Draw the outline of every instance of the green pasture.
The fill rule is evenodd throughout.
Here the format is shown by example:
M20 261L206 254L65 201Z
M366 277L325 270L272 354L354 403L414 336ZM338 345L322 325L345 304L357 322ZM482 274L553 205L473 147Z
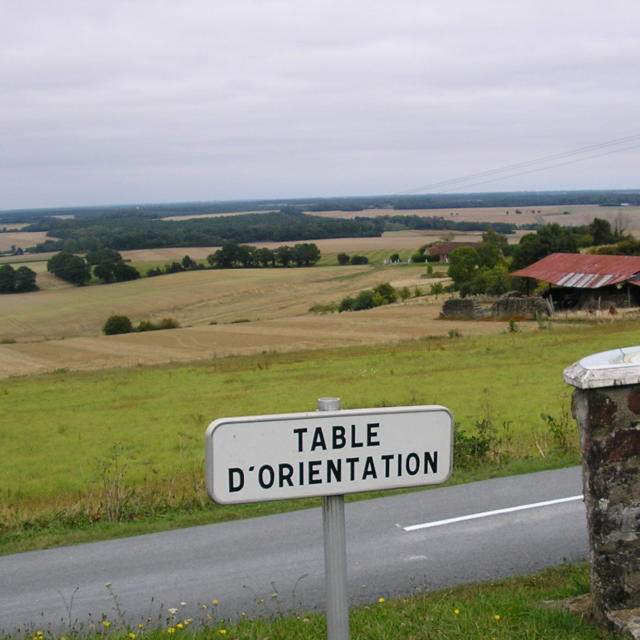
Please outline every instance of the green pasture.
M460 428L468 429L488 415L503 441L502 447L511 457L544 456L554 448L547 424L539 417L542 412L559 418L568 411L570 390L562 380L562 369L586 354L638 343L640 322L556 327L526 334L512 333L476 338L425 339L401 345L226 358L194 364L135 368L83 373L60 372L38 376L0 380L0 444L6 462L0 469L0 487L5 498L13 503L62 495L79 496L100 479L101 470L117 448L127 469L127 482L149 483L186 473L200 473L203 457L202 437L207 424L218 417L280 413L314 410L317 397L341 396L343 408L438 404L450 407Z

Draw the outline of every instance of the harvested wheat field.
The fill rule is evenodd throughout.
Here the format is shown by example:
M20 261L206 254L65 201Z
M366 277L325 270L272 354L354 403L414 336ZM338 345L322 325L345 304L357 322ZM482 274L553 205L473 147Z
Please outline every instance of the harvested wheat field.
M338 302L344 297L387 281L398 287L429 286L430 280L423 278L425 265L405 265L383 269L362 264L363 266L262 269L209 270L186 272L114 284L77 287L67 285L25 294L3 295L0 307L0 340L38 341L99 335L106 319L113 314L128 315L134 323L144 320L157 321L167 317L175 318L182 326L271 319L305 314L313 304Z
M40 243L41 243L50 238L47 237L46 232L33 232L10 231L6 232L0 233L0 252L8 251L12 249L13 246L25 249L33 247Z
M311 242L317 245L323 256L344 252L350 255L356 253L369 253L383 251L390 254L396 251L402 251L409 250L416 251L424 244L436 239L444 232L436 232L435 237L433 232L408 230L397 232L387 232L379 237L357 237L325 239L310 239L303 242ZM163 248L125 251L121 252L123 258L133 263L180 261L186 255L197 260L204 259L220 247L183 247L181 248ZM274 249L284 244L293 245L298 242L253 242L245 243L253 246ZM463 237L469 240L481 241L481 233L475 233L455 234L458 241Z
M345 218L409 215L426 216L440 216L456 222L502 222L519 225L558 223L564 226L588 225L596 217L607 220L613 225L635 234L640 233L640 207L632 206L606 207L595 205L563 205L507 207L459 208L435 209L398 210L392 209L369 209L354 212L334 211L312 212L315 216ZM517 215L516 210L522 212Z
M275 352L284 352L331 347L389 343L431 336L448 336L452 333L467 336L502 333L507 330L507 322L442 321L437 319L442 301L427 296L365 311L321 315L305 314L244 323L193 326L179 329L109 336L84 337L33 343L0 344L0 377L32 374L61 369L84 370L199 360L225 356ZM536 323L521 323L522 329L534 328Z

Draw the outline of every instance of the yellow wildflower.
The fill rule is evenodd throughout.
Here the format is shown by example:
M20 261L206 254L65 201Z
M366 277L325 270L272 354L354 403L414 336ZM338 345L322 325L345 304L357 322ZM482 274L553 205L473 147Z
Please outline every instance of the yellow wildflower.
M378 597L378 603L383 603L385 602L385 598L384 597L380 597L379 599Z
M460 610L458 609L454 609L453 613L456 615L459 615L460 614Z
M137 636L135 633L131 632L129 632L128 637L131 640L135 640Z
M108 628L111 626L111 622L107 620L103 620L102 623L103 627Z
M217 599L213 599L211 602L211 603L213 606L217 606L219 603Z
M499 621L501 618L501 616L497 614L495 615L494 616L494 620Z
M170 627L167 629L167 633L169 634L173 634L176 631L174 627Z
M225 635L227 634L227 630L225 629L220 629L219 632L220 635Z

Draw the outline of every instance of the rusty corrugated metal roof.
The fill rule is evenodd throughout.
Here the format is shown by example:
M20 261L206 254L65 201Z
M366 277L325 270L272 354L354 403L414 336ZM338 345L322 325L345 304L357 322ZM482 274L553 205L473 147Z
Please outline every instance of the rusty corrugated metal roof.
M640 284L637 280L640 273L640 256L624 256L554 253L523 269L513 272L508 275L529 277L566 287L585 288L593 289L632 280L632 284Z

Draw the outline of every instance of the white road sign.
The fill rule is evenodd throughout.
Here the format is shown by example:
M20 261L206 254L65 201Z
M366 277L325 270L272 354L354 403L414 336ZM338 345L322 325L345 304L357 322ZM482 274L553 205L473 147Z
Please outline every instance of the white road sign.
M225 418L211 422L206 433L206 482L210 497L218 503L226 504L331 495L434 484L445 482L451 473L452 457L453 417L447 408L432 405Z

